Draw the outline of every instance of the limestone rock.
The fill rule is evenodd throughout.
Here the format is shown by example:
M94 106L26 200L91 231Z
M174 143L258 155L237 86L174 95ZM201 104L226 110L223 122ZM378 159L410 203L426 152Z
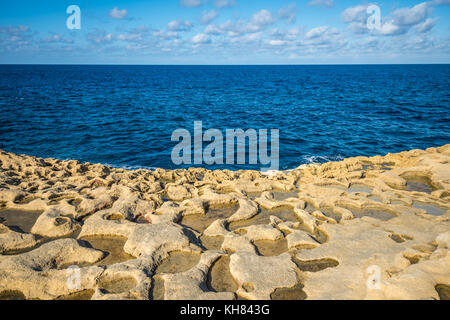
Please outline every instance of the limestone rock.
M391 172L385 172L379 176L379 178L391 187L396 188L401 188L406 186L406 180Z
M302 222L305 226L309 232L313 233L316 227L315 218L306 211L298 207L294 207L294 212L296 215Z
M84 292L87 299L150 299L151 284L161 276L154 274L156 267L174 252L203 253L199 264L186 272L160 275L164 278L167 299L235 299L237 294L247 299L268 299L277 288L290 288L301 284L309 299L438 299L437 285L449 285L450 175L450 145L371 157L356 157L328 163L303 165L295 169L267 174L252 170L209 170L204 168L140 170L128 170L70 160L44 159L0 151L0 254L0 275L0 291L17 290L30 299L55 299L73 297ZM38 246L54 237L72 237L78 231L80 237L121 237L126 238L120 263L98 262L105 254L73 239L61 239ZM210 292L205 284L211 265L226 252L230 257L230 271L240 288L235 292ZM20 233L2 223L21 226L20 216L3 216L2 209L43 212L31 230L34 234ZM260 256L266 240L287 245L288 252L275 256ZM71 290L67 285L71 265L78 265L81 276L80 287ZM202 234L183 224L198 223L208 225ZM282 207L292 209L295 216L290 218L284 210L275 210L268 216L266 210ZM237 204L240 208L233 212L229 209ZM218 248L225 251L215 251L207 248Z
M169 198L175 201L180 201L191 198L195 192L193 187L189 185L185 184L184 185L168 184L166 187L166 191Z
M39 235L50 238L56 238L60 237L67 236L73 233L81 227L76 221L69 217L63 216L61 214L58 210L50 209L41 214L31 229L31 233Z
M0 223L0 254L10 251L17 251L29 248L36 246L39 242L35 236L31 234L21 233L15 231Z
M97 277L103 272L103 268L93 267L80 268L80 280L78 289L74 289L67 285L70 274L67 269L57 269L60 267L85 263L94 263L98 261L103 257L103 253L97 250L83 247L74 239L59 239L43 245L35 250L17 255L7 256L0 256L0 291L20 291L29 299L53 299L63 295L69 294L75 290L81 291L87 289L91 289L95 286Z
M254 225L236 230L237 231L245 231L245 236L252 241L263 240L270 240L274 241L283 238L283 234L276 228L269 224L270 225Z
M258 212L258 208L256 204L253 201L245 199L240 198L239 201L239 209L230 217L227 220L228 223L235 222L233 221L245 220L249 219L255 216Z
M159 276L164 280L165 293L164 296L165 300L234 300L235 296L232 292L213 292L208 290L206 286L206 282L208 270L212 265L223 253L216 251L210 251L203 254L202 255L198 264L193 268L185 272L176 274L163 274Z
M288 244L288 246L289 250L290 250L297 247L306 248L314 248L319 246L319 243L318 243L314 240L312 238L309 234L301 230L291 230L293 231L286 236L286 237Z
M253 299L266 300L270 299L270 294L274 292L276 288L289 287L293 287L297 282L296 266L291 260L290 255L287 253L272 257L267 257L259 256L253 253L247 252L238 252L231 255L230 260L230 271L234 278L239 284L238 294L243 297L249 299Z

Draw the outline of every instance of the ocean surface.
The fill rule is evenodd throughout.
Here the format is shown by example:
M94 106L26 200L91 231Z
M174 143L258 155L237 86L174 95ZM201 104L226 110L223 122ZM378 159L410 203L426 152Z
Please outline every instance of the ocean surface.
M63 159L73 159L128 168L182 168L190 165L175 165L171 159L171 151L178 142L171 141L172 132L179 128L187 129L193 135L194 121L202 121L204 130L214 128L225 133L225 129L280 129L280 169L290 169L309 162L322 162L360 155L372 156L416 148L426 148L450 143L450 65L355 65L323 66L62 66L40 65L0 65L0 148L10 152ZM203 165L208 168L259 169L261 165Z

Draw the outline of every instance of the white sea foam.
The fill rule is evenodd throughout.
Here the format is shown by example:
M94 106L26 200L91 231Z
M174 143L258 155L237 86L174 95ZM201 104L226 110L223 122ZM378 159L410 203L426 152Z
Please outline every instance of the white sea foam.
M318 156L310 155L306 155L301 158L305 161L304 162L308 164L313 163L321 163L333 161L341 161L345 159L346 158L340 155L330 156Z
M129 170L133 171L134 170L139 170L143 169L151 171L154 171L158 168L156 167L147 166L133 165L118 165L106 163L102 163L103 165L114 168Z

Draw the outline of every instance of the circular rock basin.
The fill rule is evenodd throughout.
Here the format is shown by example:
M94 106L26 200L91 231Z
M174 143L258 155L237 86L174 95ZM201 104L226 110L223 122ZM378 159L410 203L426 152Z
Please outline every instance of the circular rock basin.
M298 284L297 285L291 288L277 288L270 296L272 300L305 300L307 297L306 293L302 290L304 285Z
M439 284L435 286L435 288L438 293L440 299L443 300L450 300L450 286L448 285L443 284Z
M322 187L327 188L338 189L343 191L347 191L349 190L345 187L341 185L333 184L327 184L325 185L319 185Z
M385 210L374 208L366 208L362 209L356 208L345 208L351 211L355 218L361 218L365 216L373 218L380 220L387 221L397 216L393 213ZM333 208L321 208L317 210L322 212L326 216L335 220L339 223L341 219L341 217L333 212ZM308 205L306 209L310 213L317 209Z
M295 191L283 192L273 192L274 198L274 200L279 201L283 201L289 198L298 198L298 190L293 190Z
M83 291L76 292L66 295L59 297L55 300L90 300L94 293L94 290L81 290Z
M0 210L0 220L2 220L2 223L15 231L26 233L30 233L31 229L39 217L42 213L42 211L30 211L16 210L12 210L6 209L8 210Z
M289 198L298 198L298 190L295 190L291 191L271 191L272 195L273 193L274 200L279 201L283 201ZM247 193L247 197L251 200L255 200L257 198L261 197L262 192L254 192L250 193Z
M7 290L9 291L4 291L0 292L0 300L24 300L26 299L23 293L19 291L15 291Z
M406 186L405 190L408 191L423 192L428 194L432 194L430 193L436 189L432 186L431 181L428 177L408 177L403 179L407 180L406 181Z
M229 224L228 229L231 231L241 228L247 227L251 225L255 225L268 224L270 223L270 216L276 216L284 221L299 222L292 208L286 207L282 207L271 210L266 209L262 209L257 215L250 219L233 222Z
M336 267L339 265L338 261L337 261L333 259L325 259L313 260L303 261L296 258L294 258L294 261L300 270L306 272L316 272L321 271L328 268Z
M118 213L112 213L105 216L106 220L115 221L119 221L124 220L124 216Z
M107 279L102 279L99 283L99 289L105 292L112 294L118 294L129 291L136 287L137 286L137 282L134 278L130 277L121 277L123 278Z
M222 208L210 208L205 215L190 215L183 217L179 224L181 224L202 233L215 221L219 219L225 219L231 216L239 209L238 205L231 205L233 206Z
M415 201L413 203L413 207L420 209L424 209L427 213L427 214L435 216L440 216L444 214L447 210L447 209L433 204Z
M170 253L168 258L164 259L157 267L154 274L167 273L177 273L184 272L192 268L197 265L200 259L200 254L185 252L178 251Z
M274 240L257 240L253 242L253 243L257 249L258 253L263 256L277 256L283 253L288 251L288 246L287 241L284 237L283 239L272 241Z
M224 240L224 237L220 236L213 236L215 237L207 236L204 235L200 237L200 240L203 247L208 250L220 250L221 248L221 246Z
M116 237L84 237L80 239L80 240L88 243L91 247L102 251L108 254L100 261L95 264L100 265L109 265L135 259L135 257L131 255L126 253L123 249L124 245L127 240L126 238Z
M373 218L380 220L387 221L397 216L393 213L384 210L371 208L364 209L360 209L348 208L353 214L356 218L360 218L365 216Z
M378 202L382 203L380 202L382 202L380 197L375 195L369 195L368 198L373 201Z
M339 185L325 185L322 187L331 188L342 190L348 192L348 193L357 192L371 193L373 189L374 188L361 184L351 184L349 188Z
M372 192L373 188L365 185L359 184L352 184L347 190L347 192L351 193L354 192L364 193L368 193L370 194Z
M154 300L164 300L165 287L164 286L164 280L157 276L155 278L154 276L152 280L151 299Z
M310 213L315 212L313 211L318 210L321 212L326 216L333 219L337 222L339 223L341 219L341 216L338 215L333 212L332 208L326 208L314 209L311 207L307 206L307 208L306 210Z
M229 267L230 260L229 255L226 255L221 257L213 264L208 273L207 282L209 289L215 292L235 292L238 288L238 286L231 274Z
M379 169L384 170L385 170L389 171L393 169L391 168L396 165L395 164L394 162L386 162L381 164L381 168Z

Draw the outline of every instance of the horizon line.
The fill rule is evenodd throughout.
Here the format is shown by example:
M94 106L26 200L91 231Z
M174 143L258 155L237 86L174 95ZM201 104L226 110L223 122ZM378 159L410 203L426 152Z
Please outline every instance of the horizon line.
M14 66L31 65L54 66L334 66L363 65L427 65L449 65L450 62L446 63L321 63L313 64L315 63L305 64L146 64L112 63L45 63L0 63L0 66Z

